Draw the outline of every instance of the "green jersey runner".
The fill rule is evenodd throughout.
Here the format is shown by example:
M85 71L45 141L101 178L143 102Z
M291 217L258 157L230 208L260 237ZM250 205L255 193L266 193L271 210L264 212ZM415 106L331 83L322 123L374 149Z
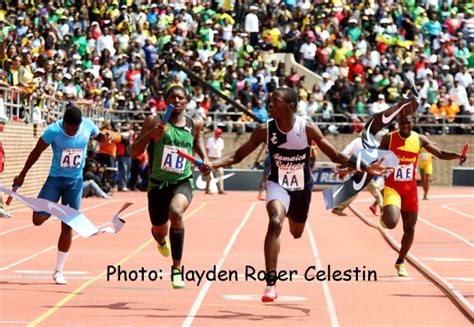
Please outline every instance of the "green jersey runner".
M157 141L152 140L150 146L150 165L151 169L150 178L150 182L148 188L150 190L156 187L162 188L170 184L175 184L183 180L191 178L191 183L194 187L192 180L192 174L191 163L177 154L177 149L192 155L194 140L194 125L193 121L189 116L185 116L187 124L183 127L175 127L172 123L168 122L166 126L168 131Z

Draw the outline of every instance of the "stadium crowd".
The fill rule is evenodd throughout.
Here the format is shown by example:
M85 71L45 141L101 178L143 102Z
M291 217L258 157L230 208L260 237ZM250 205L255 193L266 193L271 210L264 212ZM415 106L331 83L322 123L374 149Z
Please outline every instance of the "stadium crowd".
M257 126L252 118L207 90L185 73L175 68L165 59L172 58L183 64L205 81L246 108L262 121L268 120L266 105L270 93L279 86L294 87L299 93L298 113L309 120L324 123L321 127L326 132L358 133L367 117L389 107L415 88L421 100L418 123L430 124L422 132L443 132L437 124L445 121L459 124L448 128L449 133L473 133L474 97L472 78L474 69L474 7L472 2L451 0L353 0L248 0L194 1L69 0L43 1L19 0L0 2L0 87L21 91L21 101L26 105L33 104L33 123L51 123L64 100L115 112L111 124L104 122L103 128L127 134L132 143L139 122L147 115L165 109L163 93L170 85L180 84L189 91L188 112L218 126L225 131L246 132ZM285 67L285 62L264 59L271 53L292 53L296 61L322 77L311 89L294 67ZM106 155L117 156L129 155L129 144L124 148L103 150Z

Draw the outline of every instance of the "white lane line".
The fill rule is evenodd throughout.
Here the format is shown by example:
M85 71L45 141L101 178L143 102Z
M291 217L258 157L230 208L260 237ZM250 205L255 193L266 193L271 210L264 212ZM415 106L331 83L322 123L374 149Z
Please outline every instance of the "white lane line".
M29 225L25 225L14 228L0 233L0 236L2 236L19 230L34 226L33 224L27 224ZM115 200L108 200L110 201L100 203L93 206L82 209L81 213L82 212L88 211L98 207L103 206L110 203L117 201ZM56 216L52 218L48 219L43 225L51 221L57 220Z
M329 315L331 323L331 326L338 327L339 324L334 304L330 291L329 286L327 281L321 281L321 284L327 305ZM307 231L314 256L315 257L316 267L318 271L323 271L324 269L322 266L320 258L318 249L316 245L315 239L313 235L313 232L309 223L307 221L306 225L307 227Z
M223 255L220 259L216 266L216 271L219 272L223 265L225 260L227 257L240 232L249 219L251 214L255 207L259 202L253 202L244 218L232 235L224 251ZM207 279L205 283L199 293L185 319L181 327L189 327L192 323L210 287L213 282Z
M436 229L443 231L460 240L472 248L474 247L474 243L467 240L458 234L449 230L434 224L425 219L421 218L423 217L418 216L418 220L420 220L426 224Z
M17 281L22 280L20 281L33 280L45 280L43 279L51 280L52 278L53 271L51 270L48 274L40 275L27 275L29 276L21 275L0 275L1 280L13 280ZM68 275L67 280L90 280L92 276L69 276ZM106 280L105 276L102 280ZM6 290L1 290L3 291L7 290L5 289Z
M435 199L474 199L474 195L468 194L458 194L460 195L452 194L440 194L438 195L430 195L429 198L434 200ZM353 202L354 203L373 203L373 198L369 198L365 199L358 199ZM419 196L420 201L422 198L422 196Z
M465 217L472 219L474 219L474 216L472 215L470 215L459 210L452 208L448 205L447 204L443 204L441 207L448 210L456 213ZM461 204L459 203L458 203L456 204Z
M53 245L36 253L25 258L15 262L11 264L0 268L0 271L4 271L16 266L27 261L47 252L56 248L57 248L57 245ZM120 218L126 218L137 213L148 209L147 205L146 207L136 210L125 215ZM106 223L99 225L98 228L100 228L110 224L110 222L106 222ZM73 237L73 240L77 239L81 235L77 235Z
M439 262L474 262L474 259L470 258L440 258L424 257L426 258L422 258L422 260L436 261Z
M16 270L13 272L17 273L22 274L49 274L52 272L49 270ZM89 272L77 271L64 271L63 274L66 275L85 275L89 274Z
M446 277L447 280L452 280L466 282L474 282L474 278L458 277Z

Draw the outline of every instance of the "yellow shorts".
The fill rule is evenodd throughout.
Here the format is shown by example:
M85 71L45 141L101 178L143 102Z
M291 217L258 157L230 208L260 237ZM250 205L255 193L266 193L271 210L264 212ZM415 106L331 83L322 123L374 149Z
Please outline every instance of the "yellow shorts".
M428 175L432 175L433 170L433 166L432 163L430 163L426 165L420 165L419 167L421 176L422 175L426 174Z
M383 192L384 201L383 205L384 207L388 205L393 205L399 208L403 212L418 212L418 197L417 190L416 186L407 190L402 196L398 191L390 187L385 186Z

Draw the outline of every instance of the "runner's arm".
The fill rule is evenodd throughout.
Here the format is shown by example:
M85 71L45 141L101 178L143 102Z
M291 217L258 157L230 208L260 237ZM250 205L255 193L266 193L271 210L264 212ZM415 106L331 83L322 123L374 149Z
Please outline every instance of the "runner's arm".
M433 142L423 135L420 135L420 145L425 148L425 149L436 157L443 160L454 160L459 159L463 156L454 152L445 151L441 149Z
M324 137L318 127L311 124L307 124L306 131L309 138L309 143L312 140L316 141L319 147L333 162L338 163L343 167L355 168L357 169L356 165L346 156L340 152L337 151ZM383 175L389 171L389 170L381 165L383 158L379 160L370 164L367 163L365 167L362 164L359 170L366 172L372 175L379 176Z
M384 135L379 146L379 149L384 150L389 150L390 140L390 136L388 133Z
M194 140L194 144L193 148L194 150L205 162L209 161L208 157L207 156L201 135L201 131L203 126L202 121L196 121L195 119L194 123L195 129Z
M134 142L131 147L131 157L136 158L145 152L147 146L151 139L155 136L161 136L165 131L165 127L158 123L162 120L158 117L152 116L148 116L144 120L140 134Z
M224 167L239 163L251 153L262 143L266 142L267 134L267 128L266 124L261 124L253 131L249 139L235 151L225 154L221 158L217 160L212 162L212 168L217 168Z
M337 151L332 144L328 142L328 141L323 135L320 129L316 126L311 124L306 124L306 132L309 139L309 144L311 144L311 140L314 140L323 153L325 153L330 159L333 162L341 164L341 166L355 168L349 162L349 158L340 152Z
M28 172L40 157L42 153L46 150L49 145L40 137L35 147L30 153L20 174L14 178L13 186L14 185L21 186L23 183L26 176Z

